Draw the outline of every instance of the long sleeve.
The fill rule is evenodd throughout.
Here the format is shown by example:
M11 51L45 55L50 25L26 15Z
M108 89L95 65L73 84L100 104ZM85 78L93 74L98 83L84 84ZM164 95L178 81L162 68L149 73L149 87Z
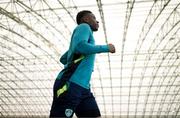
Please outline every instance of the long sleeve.
M100 53L105 52L109 52L109 48L108 45L95 45L94 43L94 39L92 35L92 31L89 26L88 24L83 24L78 27L76 29L73 36L73 45L76 53L80 53L86 55ZM89 40L90 39L92 40Z
M89 43L85 42L82 42L78 44L76 50L77 52L85 55L94 54L96 53L109 52L109 49L108 45L93 45Z
M95 40L93 34L93 32L88 24L84 23L83 23L79 25L74 29L71 39L71 42L67 53L62 56L61 61L62 63L66 63L67 65L73 61L75 55L78 54L79 56L79 54L84 56L84 58L78 66L74 73L72 75L69 81L77 84L78 85L83 87L84 88L89 89L90 87L90 82L92 73L94 69L95 57L97 52L98 53L109 52L109 46L107 45L95 45Z

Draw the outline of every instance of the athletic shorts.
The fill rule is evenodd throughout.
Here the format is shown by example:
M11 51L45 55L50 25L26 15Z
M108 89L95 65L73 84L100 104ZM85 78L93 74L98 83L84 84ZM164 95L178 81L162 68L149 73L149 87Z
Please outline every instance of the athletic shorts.
M93 95L90 90L91 89L86 89L74 83L70 82L68 82L68 89L62 94L58 96L57 95L57 91L59 90L58 86L60 82L61 81L57 79L55 82L53 90L54 95L53 96L53 102L51 108L50 114L50 118L64 117L71 118L73 115L75 113L77 117L99 117L101 116L100 111L98 107L95 99Z

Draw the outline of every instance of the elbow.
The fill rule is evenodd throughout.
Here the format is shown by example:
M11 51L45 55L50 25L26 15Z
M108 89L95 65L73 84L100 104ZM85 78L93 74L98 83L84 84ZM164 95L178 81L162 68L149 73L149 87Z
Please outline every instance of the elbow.
M67 64L67 61L65 60L60 60L60 61L63 65Z
M75 51L78 53L84 55L88 55L89 54L87 50L79 50L79 49Z

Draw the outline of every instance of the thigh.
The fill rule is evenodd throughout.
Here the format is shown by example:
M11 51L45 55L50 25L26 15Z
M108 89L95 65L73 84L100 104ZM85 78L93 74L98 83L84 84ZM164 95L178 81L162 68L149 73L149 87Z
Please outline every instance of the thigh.
M75 84L71 83L70 82L69 87L66 94L62 96L56 97L58 96L54 95L53 101L50 114L50 117L72 117L74 113L75 108L77 107L80 102L81 92L80 88L78 88ZM55 95L56 91L56 89L54 93Z
M92 94L91 92L90 95L82 100L78 106L77 107L75 111L76 116L79 117L99 117L101 116L100 111L98 107L97 103L93 95Z

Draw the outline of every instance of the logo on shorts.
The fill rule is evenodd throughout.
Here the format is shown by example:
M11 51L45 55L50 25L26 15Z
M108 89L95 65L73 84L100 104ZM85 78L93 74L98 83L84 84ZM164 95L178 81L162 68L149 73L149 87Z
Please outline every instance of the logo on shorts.
M73 110L71 109L67 109L65 110L65 114L68 118L69 117L73 114Z

